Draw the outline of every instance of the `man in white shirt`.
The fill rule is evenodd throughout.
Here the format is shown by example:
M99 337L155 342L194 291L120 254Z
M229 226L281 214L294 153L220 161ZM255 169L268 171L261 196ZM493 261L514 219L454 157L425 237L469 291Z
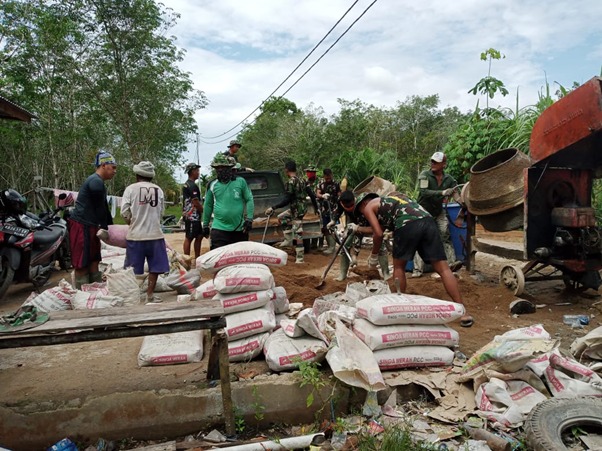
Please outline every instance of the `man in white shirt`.
M155 175L154 165L147 161L142 161L133 167L133 171L136 175L137 182L125 188L122 199L121 214L129 226L128 232L126 236L127 244L125 266L132 267L136 275L144 274L145 259L148 264L149 275L146 296L146 303L154 303L161 302L160 298L154 294L154 291L159 274L169 272L169 264L164 237L161 227L161 220L165 207L164 194L160 187L150 181Z

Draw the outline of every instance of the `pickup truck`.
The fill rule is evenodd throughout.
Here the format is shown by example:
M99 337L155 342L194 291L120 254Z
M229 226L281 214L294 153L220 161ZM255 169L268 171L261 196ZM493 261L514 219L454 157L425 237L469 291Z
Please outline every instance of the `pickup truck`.
M279 209L271 216L266 230L266 217L264 213L267 208L277 204L284 199L285 194L284 183L280 175L277 171L259 171L251 172L247 171L237 172L237 175L244 178L252 192L254 200L255 210L253 221L253 228L249 237L251 241L256 241L261 242L265 231L265 239L262 241L267 244L273 244L284 240L283 232L283 228L278 222L277 215L286 210L288 206ZM309 250L309 244L311 239L316 239L322 237L320 220L309 200L307 200L308 205L307 212L304 218L303 225L303 234L306 251Z

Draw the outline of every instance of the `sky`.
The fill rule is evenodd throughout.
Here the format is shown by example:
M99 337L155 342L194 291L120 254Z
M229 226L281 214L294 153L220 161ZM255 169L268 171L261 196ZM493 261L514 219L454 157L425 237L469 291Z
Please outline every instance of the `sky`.
M490 106L516 107L517 93L520 107L534 104L547 81L554 92L559 84L567 88L602 74L602 2L595 0L537 0L422 0L418 1L358 0L334 30L308 59L274 95L281 95L358 19L352 27L334 46L285 96L300 108L322 108L327 118L339 111L337 99L356 100L382 108L390 108L412 96L440 95L440 109L453 105L465 112L474 109L478 98L468 92L488 71L488 63L480 60L480 53L490 48L498 49L506 58L492 62L491 75L503 81L510 94L490 100ZM196 161L198 152L202 172L208 172L209 163L218 151L224 151L240 127L230 130L257 108L308 54L355 2L351 0L162 0L163 4L181 16L170 32L176 39L175 43L186 52L181 68L190 74L195 88L204 92L210 104L195 115L201 136L198 144L191 143L186 154L189 161Z

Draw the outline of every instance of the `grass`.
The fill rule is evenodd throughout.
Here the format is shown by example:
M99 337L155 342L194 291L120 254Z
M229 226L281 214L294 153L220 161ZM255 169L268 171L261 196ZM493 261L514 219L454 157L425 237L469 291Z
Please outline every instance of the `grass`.
M358 438L357 450L361 451L397 451L401 450L406 451L434 451L438 449L438 444L418 442L413 441L408 427L396 426L386 429L381 436L376 437L368 433L361 434Z

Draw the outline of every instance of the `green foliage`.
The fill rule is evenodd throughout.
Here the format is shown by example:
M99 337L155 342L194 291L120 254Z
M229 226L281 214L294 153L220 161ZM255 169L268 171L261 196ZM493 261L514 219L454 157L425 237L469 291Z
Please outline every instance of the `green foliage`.
M312 362L304 361L299 358L297 363L300 374L300 387L311 386L312 388L306 399L306 407L310 407L314 401L315 393L320 391L326 384L319 369L320 364L316 362Z
M478 93L486 95L487 108L489 99L493 99L496 93L500 93L503 97L509 93L502 81L496 78L491 75L492 60L499 60L506 57L494 48L490 48L481 53L480 59L488 62L488 71L487 76L478 81L476 85L467 92L477 95Z
M264 412L266 408L256 386L252 387L252 393L253 401L252 406L254 410L254 417L258 422L264 420Z
M438 449L438 445L422 442L414 442L411 436L409 427L405 426L394 426L385 429L381 436L376 437L369 433L363 433L358 436L358 442L357 449L360 451L396 451L400 450L409 451L434 451Z

